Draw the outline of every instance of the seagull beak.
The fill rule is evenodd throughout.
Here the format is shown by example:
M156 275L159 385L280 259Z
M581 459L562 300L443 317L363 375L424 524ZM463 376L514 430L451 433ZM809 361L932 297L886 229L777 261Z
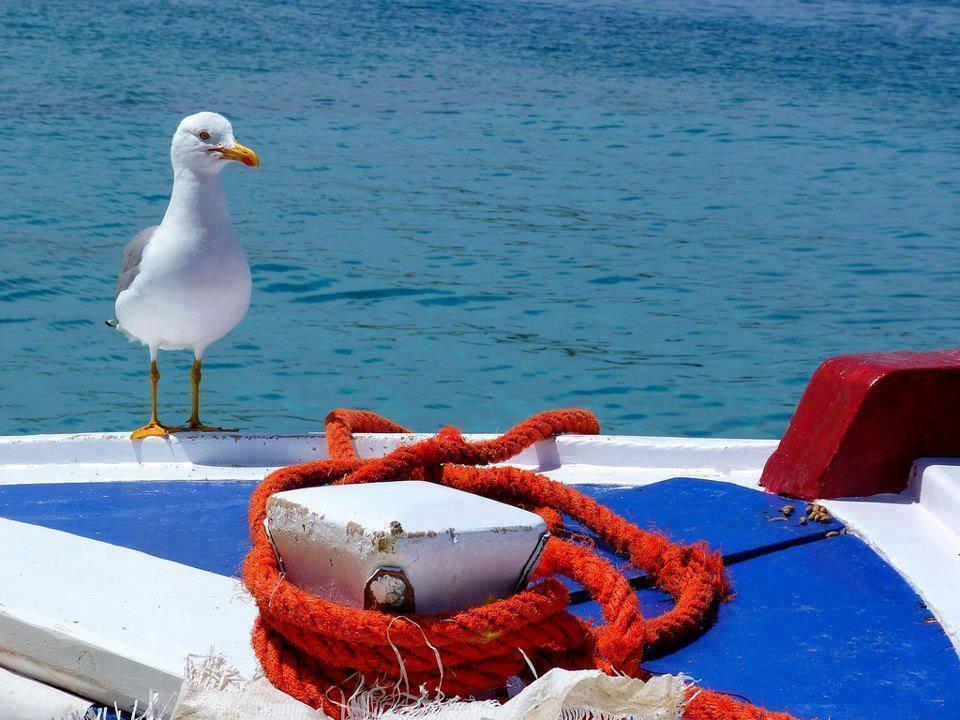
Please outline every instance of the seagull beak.
M260 163L258 156L255 151L239 143L235 143L229 146L223 146L212 148L209 150L219 152L224 159L234 161L240 162L249 167L258 167Z

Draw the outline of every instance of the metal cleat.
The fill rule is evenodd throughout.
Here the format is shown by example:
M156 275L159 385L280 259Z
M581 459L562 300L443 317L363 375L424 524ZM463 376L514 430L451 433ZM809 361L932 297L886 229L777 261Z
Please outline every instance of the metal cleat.
M444 486L420 481L394 482L309 488L279 493L267 500L267 530L288 580L307 592L355 608L377 609L395 613L434 613L455 611L505 597L524 587L542 552L549 533L541 516L506 504Z

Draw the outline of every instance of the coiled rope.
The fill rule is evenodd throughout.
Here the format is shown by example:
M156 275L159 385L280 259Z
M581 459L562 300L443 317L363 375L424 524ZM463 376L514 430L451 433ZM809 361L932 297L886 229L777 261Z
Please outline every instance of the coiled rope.
M456 428L445 427L434 437L370 460L360 460L352 443L352 433L408 433L407 429L371 412L339 409L327 415L326 432L329 459L282 468L270 474L253 492L249 514L252 547L244 563L243 579L256 600L260 613L253 632L253 647L267 677L276 688L338 719L341 706L332 700L331 688L340 688L348 694L360 682L401 683L463 697L504 685L509 677L529 675L530 665L540 674L556 666L571 669L597 668L645 679L650 675L640 666L645 650L668 648L705 629L716 606L729 595L723 561L704 544L680 545L657 533L646 532L581 493L537 473L506 466L478 467L505 461L536 442L562 433L597 434L601 430L595 415L582 409L556 410L536 415L491 441L467 442ZM318 485L378 482L398 479L427 480L529 509L542 515L552 533L530 587L512 596L453 614L404 618L377 611L349 608L304 592L284 579L263 525L268 497L277 492ZM572 517L673 597L674 607L657 617L645 618L627 578L590 548L559 537L564 516ZM684 716L692 720L790 720L790 715L769 712L720 693L691 688ZM569 592L555 575L563 575L581 584L601 607L606 624L597 628L568 612Z

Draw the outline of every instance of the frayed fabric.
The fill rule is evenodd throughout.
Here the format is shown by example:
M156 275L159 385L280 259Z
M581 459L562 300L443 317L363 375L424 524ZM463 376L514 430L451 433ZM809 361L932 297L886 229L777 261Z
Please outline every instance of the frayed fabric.
M677 720L681 718L690 680L684 676L661 675L653 677L646 682L625 676L609 675L598 670L572 671L554 668L503 704L493 700L463 700L457 697L447 698L424 692L416 695L401 690L381 687L364 688L362 683L349 696L332 690L329 697L331 703L339 707L343 720L627 720ZM191 658L172 720L330 720L324 712L311 708L273 688L265 678L244 679L219 656Z
M192 656L188 659L183 682L171 720L301 720L324 720L327 716L278 691L262 676L247 680L230 666L221 655Z
M135 703L129 715L125 714L115 706L112 710L105 708L92 708L84 712L73 712L60 720L111 720L115 718L119 720L166 720L170 716L158 704L158 694L151 694L149 701L140 706L140 703Z

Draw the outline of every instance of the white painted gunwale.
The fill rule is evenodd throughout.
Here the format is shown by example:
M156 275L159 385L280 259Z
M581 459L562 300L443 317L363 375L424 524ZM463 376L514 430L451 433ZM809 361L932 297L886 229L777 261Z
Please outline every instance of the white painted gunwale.
M34 720L79 717L89 709L89 702L49 686L0 668L0 716L5 720Z
M0 484L169 480L257 480L276 467L327 457L324 434L288 435L176 434L165 439L154 438L133 442L126 433L19 436L0 437ZM778 441L672 438L632 436L588 436L566 435L537 444L510 461L514 464L546 470L563 470L562 475L580 465L589 466L601 482L634 472L651 473L658 478L664 473L695 469L750 484ZM361 457L376 457L397 447L431 437L426 434L357 434L354 442ZM473 434L468 439L490 439L495 434Z
M123 690L127 701L142 696L148 683L160 683L167 691L175 689L182 668L177 659L216 648L243 670L255 667L247 643L253 607L237 604L231 622L205 622L205 616L222 611L222 603L235 603L245 594L239 582L125 549L37 527L0 519L0 533L22 547L43 547L51 553L49 568L43 566L42 552L32 564L18 552L0 559L0 666L101 702ZM279 466L327 457L323 434L289 435L185 434L133 443L126 433L0 437L0 484L68 483L134 481L257 481ZM942 470L957 461L919 461L908 489L900 495L826 501L831 512L904 576L940 621L960 654L960 522L951 522L949 512L960 505L960 474ZM564 483L603 483L621 486L645 485L684 475L732 483L758 490L763 465L778 443L774 440L565 435L539 443L511 460L511 464L536 470ZM46 607L47 616L38 618L31 603L42 588L79 582L93 571L107 578L117 563L133 564L146 575L163 578L149 602L114 607L103 599ZM62 648L80 649L101 666L113 666L121 681L92 683L69 671L69 653ZM362 434L354 438L362 457L379 455L429 435ZM205 601L193 603L187 634L183 633L182 609L170 605L168 595L177 586L190 595L199 582L208 589ZM163 639L163 649L142 642L135 647L117 637L114 627L117 611L127 612L125 630ZM19 605L8 603L10 573L20 573L19 582L30 582L31 592L20 592ZM66 574L62 565L64 554L83 558L83 562ZM63 625L61 614L82 616L73 628ZM468 439L490 438L495 435L467 435Z

